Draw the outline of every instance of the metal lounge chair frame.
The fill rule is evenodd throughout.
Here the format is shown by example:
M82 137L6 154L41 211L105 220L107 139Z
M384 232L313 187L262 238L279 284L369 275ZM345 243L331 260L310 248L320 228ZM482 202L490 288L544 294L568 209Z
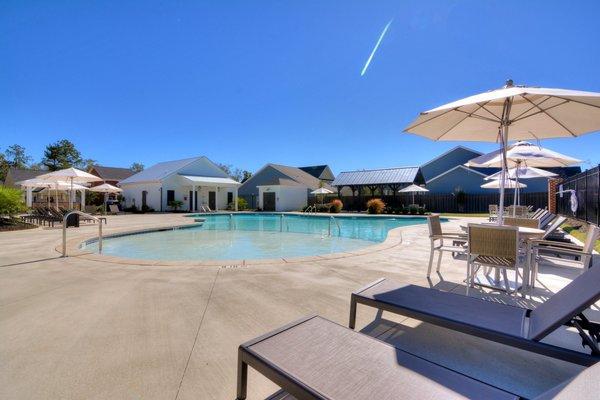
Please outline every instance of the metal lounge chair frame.
M413 285L400 284L382 278L352 293L349 323L350 329L355 327L357 303L398 314L450 329L529 351L578 364L588 366L600 361L600 324L589 321L583 313L589 307L600 299L600 268L592 267L574 280L534 310L521 308L485 300ZM575 327L581 337L583 346L590 346L591 354L584 353L541 342L541 340L561 326Z

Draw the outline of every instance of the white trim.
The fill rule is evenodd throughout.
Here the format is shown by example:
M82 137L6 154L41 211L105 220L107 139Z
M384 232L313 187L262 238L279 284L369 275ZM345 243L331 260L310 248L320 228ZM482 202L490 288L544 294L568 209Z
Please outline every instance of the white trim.
M475 173L483 177L489 176L483 173L467 167L463 165L458 165L453 168L442 173L427 181L426 185L435 180L459 168L463 169L469 172Z
M473 152L479 154L479 156L483 155L485 153L482 153L476 150L460 145L458 145L451 149L434 158L424 164L421 165L421 168L426 166L442 158L456 150L460 148L461 149Z

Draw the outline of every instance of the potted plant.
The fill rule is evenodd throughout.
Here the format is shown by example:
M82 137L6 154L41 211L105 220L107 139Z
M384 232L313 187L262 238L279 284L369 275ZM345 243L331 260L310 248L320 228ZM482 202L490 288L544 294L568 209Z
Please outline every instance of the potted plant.
M171 200L168 205L176 212L183 206L183 202L179 200Z

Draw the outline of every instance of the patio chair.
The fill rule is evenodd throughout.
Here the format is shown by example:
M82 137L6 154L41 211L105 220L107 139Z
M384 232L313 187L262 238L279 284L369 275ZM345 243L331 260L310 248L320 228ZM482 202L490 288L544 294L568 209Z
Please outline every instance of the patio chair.
M267 398L273 400L317 399L322 400L419 399L522 399L519 395L513 394L484 381L474 379L464 374L425 359L367 335L355 332L321 317L308 316L240 345L238 351L237 400L246 400L248 380L248 365L282 388ZM562 382L537 396L532 400L565 399L594 400L598 393L598 376L600 369L599 364L583 370L576 376Z
M114 204L110 204L109 206L108 204L109 210L109 212L114 215L122 213L121 212L119 209L118 205Z
M570 256L580 260L583 270L590 268L593 258L593 252L596 239L600 236L600 228L594 224L589 224L585 242L583 246L575 245L577 244L545 240L532 240L529 244L529 251L530 257L529 261L531 266L531 285L535 287L536 282L539 269L539 265L544 255L557 257L566 256Z
M549 211L545 209L538 209L535 213L530 216L529 217L529 218L536 219L540 219L545 215L549 213Z
M429 215L427 218L429 231L430 245L430 254L427 275L427 277L430 277L434 255L437 250L438 254L438 258L436 270L439 274L441 264L442 254L444 252L450 252L454 254L465 253L465 247L463 246L467 241L467 235L463 233L443 233L441 226L439 215ZM445 245L443 240L452 241L452 246L447 241Z
M498 216L498 205L494 204L490 204L488 207L489 213L488 221L491 222L496 221Z
M600 336L600 324L589 321L583 312L600 299L600 268L590 268L544 302L534 309L527 309L435 289L399 283L383 278L376 281L351 294L349 328L355 328L357 303L427 322L439 326L532 352L586 366L593 365L600 360L600 350L598 343ZM575 328L582 339L582 351L575 351L540 341L563 325ZM587 345L591 350L591 354L584 353Z
M506 293L515 293L518 289L519 243L518 228L510 226L501 226L474 224L468 224L468 250L467 273L467 287L473 287L475 276L482 266L487 274L490 269L494 268L499 270L502 274L504 281ZM514 270L516 285L515 290L511 291L507 273L509 269Z

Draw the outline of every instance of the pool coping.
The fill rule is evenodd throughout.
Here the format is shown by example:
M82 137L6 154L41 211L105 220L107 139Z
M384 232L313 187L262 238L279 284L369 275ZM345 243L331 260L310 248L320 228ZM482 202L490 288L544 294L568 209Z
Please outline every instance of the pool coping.
M389 230L385 240L381 242L352 251L309 256L263 259L225 259L196 261L192 260L166 260L129 258L103 254L81 249L81 245L99 240L97 234L78 235L67 240L67 257L76 257L94 261L98 261L126 265L155 266L216 266L225 267L282 264L302 262L317 262L361 256L393 248L402 244L402 231L422 224L398 227ZM202 225L193 218L185 217L190 223L162 225L139 229L130 230L126 229L115 231L103 236L107 238L139 234L176 229L186 229ZM368 215L372 217L386 218L395 217L391 215ZM57 252L62 253L62 245L58 245L54 247ZM339 216L359 216L351 214L335 214ZM294 214L307 215L303 213L273 213L277 214ZM425 216L406 216L414 218L425 218Z

